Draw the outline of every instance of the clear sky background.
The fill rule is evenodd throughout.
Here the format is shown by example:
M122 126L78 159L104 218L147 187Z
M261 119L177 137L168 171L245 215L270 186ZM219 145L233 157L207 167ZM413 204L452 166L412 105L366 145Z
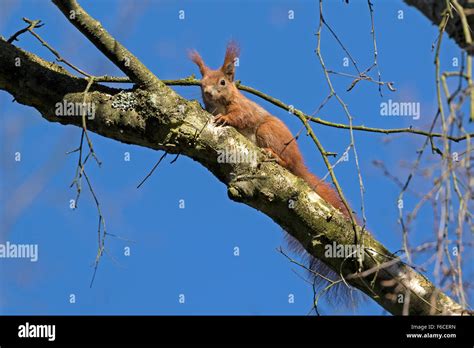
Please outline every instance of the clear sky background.
M135 188L162 154L152 150L124 144L91 134L96 151L103 163L100 169L90 160L88 172L102 206L108 232L121 237L107 239L107 254L102 258L93 288L89 288L97 246L97 211L91 195L85 188L76 210L71 210L68 203L77 193L69 186L75 174L78 154L64 154L78 146L81 129L49 123L34 109L11 102L12 96L2 91L0 95L1 196L0 205L2 216L0 242L39 244L39 260L35 264L27 260L0 259L0 314L307 314L311 307L313 289L295 273L305 273L275 250L280 246L286 247L280 227L262 213L228 199L225 186L196 162L182 156L170 166L170 155L141 189ZM239 41L242 52L236 78L312 115L329 92L315 52L319 5L314 1L82 1L81 5L161 79L182 78L199 72L187 58L187 49L196 48L210 67L218 67L222 62L226 43L231 39ZM382 98L375 84L363 82L349 93L345 92L352 80L333 76L335 87L349 107L356 124L388 128L412 126L427 129L436 111L432 42L437 38L437 29L417 11L398 0L375 1L375 22L382 80L395 82L396 92L385 90ZM371 163L375 160L383 161L392 174L404 182L424 138L416 135L385 136L378 134L355 132L365 189L365 205L369 230L392 251L401 249L401 228L397 223L398 212L396 202L400 189ZM0 35L8 37L25 25L20 18L40 19L47 24L36 31L68 60L92 74L123 75L82 36L49 1L22 1L0 0ZM363 70L373 63L373 53L370 19L366 1L325 1L325 17ZM350 161L338 165L336 174L348 199L359 214L361 202L355 162L351 153ZM387 100L421 102L421 119L380 117L380 103ZM343 67L344 52L325 29L322 38L322 53L329 69L355 74L354 67ZM342 154L350 142L348 132L315 125L314 130L327 150ZM426 206L412 227L410 242L414 246L435 238L431 208ZM355 310L332 306L323 298L320 307L321 314L387 314L370 298ZM309 168L320 177L326 174L321 156L309 138L301 135L299 143ZM285 122L295 134L301 129L300 122L293 116L253 96L249 96ZM31 36L23 35L17 45L51 61L55 58ZM450 40L445 40L441 56L443 70L453 70L452 58L461 58L459 50ZM330 121L348 123L340 105L332 101L317 115ZM199 87L183 87L175 89L186 98L200 100ZM431 182L415 179L412 188L425 192L433 186ZM465 278L472 278L472 255L466 255ZM408 193L404 206L411 210L418 199ZM425 165L439 161L427 150ZM21 162L14 162L14 152L21 152ZM425 254L414 260L420 264L430 256ZM185 294L185 304L179 303L179 294ZM179 10L184 10L185 20L179 20ZM130 247L130 256L124 256L124 247ZM234 247L240 248L240 256L234 256ZM76 303L70 303L70 294L75 294ZM294 20L287 18L290 10L294 11ZM130 161L123 160L126 152L130 152ZM294 304L288 301L290 293L294 295ZM179 201L184 199L185 209L179 207ZM429 267L426 276L433 278ZM400 9L405 17L398 19Z

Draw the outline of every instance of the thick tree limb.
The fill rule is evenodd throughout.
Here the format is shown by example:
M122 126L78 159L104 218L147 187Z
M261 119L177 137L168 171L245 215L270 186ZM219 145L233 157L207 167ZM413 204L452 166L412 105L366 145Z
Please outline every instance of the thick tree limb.
M364 233L365 256L363 262L362 276L356 275L356 265L341 258L326 258L325 245L351 245L353 238L352 226L341 214L326 203L301 180L273 162L268 161L264 153L231 127L215 127L208 113L201 108L198 102L184 99L162 83L151 89L120 90L93 84L87 98L96 106L95 119L86 121L88 129L103 136L123 142L185 155L197 161L207 168L221 181L227 185L230 198L256 208L266 214L298 240L310 254L320 259L346 278L347 282L364 292L392 314L402 314L404 304L397 301L399 295L410 294L409 314L453 314L462 312L462 308L448 296L439 290L426 278L401 262L368 233ZM81 117L55 116L56 105L65 101L82 103L87 80L75 77L62 68L20 49L0 38L0 88L13 95L17 102L36 108L47 121L81 126ZM229 149L248 154L254 152L257 162L218 163L218 154ZM20 58L21 66L16 66L16 58ZM289 205L291 199L295 204Z
M446 26L445 32L462 48L470 55L474 55L474 46L469 36L472 36L472 32L471 28L474 28L474 0L456 0L455 3L461 6L466 20L467 28L463 23L463 15L460 16L458 11L453 4L450 12L454 15L448 22ZM404 0L407 4L416 8L422 13L434 24L438 26L442 19L447 3L451 0ZM471 34L466 35L467 32Z

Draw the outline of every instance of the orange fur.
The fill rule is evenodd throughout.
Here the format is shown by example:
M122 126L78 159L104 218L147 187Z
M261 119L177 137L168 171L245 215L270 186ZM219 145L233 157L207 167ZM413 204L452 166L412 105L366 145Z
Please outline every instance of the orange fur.
M227 47L224 62L221 68L217 70L212 70L206 67L201 57L195 50L190 57L198 66L202 74L201 88L204 103L207 111L214 115L216 124L232 126L258 146L264 149L274 157L280 165L307 182L317 194L334 207L339 210L348 218L349 214L338 194L329 184L319 179L308 170L304 163L303 158L296 141L287 126L279 119L273 116L263 108L243 95L233 83L235 72L234 60L239 56L239 47L232 41ZM339 276L318 260L310 257L310 268L325 276L332 275L334 280ZM308 256L302 246L288 234L291 249Z

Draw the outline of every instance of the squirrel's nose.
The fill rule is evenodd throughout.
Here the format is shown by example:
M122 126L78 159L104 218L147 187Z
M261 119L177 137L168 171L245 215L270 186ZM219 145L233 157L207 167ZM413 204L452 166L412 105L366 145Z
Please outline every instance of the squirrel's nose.
M213 96L214 94L213 89L209 87L206 87L204 90L204 94L208 96Z

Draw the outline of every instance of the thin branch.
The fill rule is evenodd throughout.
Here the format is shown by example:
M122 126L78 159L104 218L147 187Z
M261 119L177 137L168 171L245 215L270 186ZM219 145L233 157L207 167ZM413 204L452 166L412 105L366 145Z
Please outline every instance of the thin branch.
M75 0L53 0L53 2L71 23L112 62L128 76L135 83L147 89L154 89L159 87L162 83L152 72L148 70L144 64L107 32L100 22L91 17Z

